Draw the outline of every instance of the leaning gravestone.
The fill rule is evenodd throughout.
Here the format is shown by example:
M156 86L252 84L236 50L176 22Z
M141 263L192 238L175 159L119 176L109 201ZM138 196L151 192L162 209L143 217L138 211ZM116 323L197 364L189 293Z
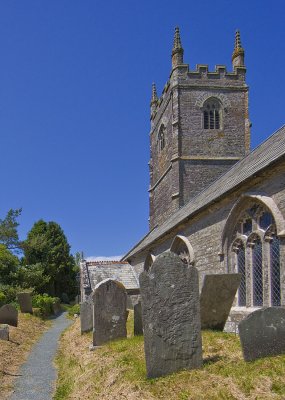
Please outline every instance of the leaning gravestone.
M97 284L92 295L93 303L93 321L94 325L93 330L93 346L99 346L111 340L128 336L127 335L126 327L127 315L127 295L126 290L123 284L114 280L106 279Z
M142 317L142 312L141 301L140 301L134 305L134 335L141 335L143 334Z
M241 275L236 273L232 274L220 274L206 275L204 279L203 285L200 297L201 327L203 329L223 330L232 306L235 296L235 295L240 283Z
M9 341L9 326L6 324L2 324L4 325L0 325L0 339L2 340Z
M17 327L18 325L18 310L13 306L9 304L5 305L0 308L0 324L6 324Z
M81 329L81 333L92 331L93 327L93 308L92 301L88 300L90 301L86 301L80 304L80 319Z
M256 310L239 323L238 327L242 349L245 361L252 361L259 358L276 355L283 354L285 353L285 309L280 307L267 307L267 308Z
M32 306L32 301L31 294L26 292L22 292L17 294L18 300L20 307L20 309L22 313L28 313L32 314L33 313Z
M190 369L202 367L202 348L200 315L199 294L198 273L195 267L184 264L178 256L170 251L157 257L149 271L142 272L139 278L141 291L146 365L148 379L169 374L182 369Z

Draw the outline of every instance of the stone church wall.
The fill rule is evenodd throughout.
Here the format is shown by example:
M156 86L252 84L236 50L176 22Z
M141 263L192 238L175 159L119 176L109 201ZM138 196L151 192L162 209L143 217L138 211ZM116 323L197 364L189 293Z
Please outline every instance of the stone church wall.
M225 248L223 257L221 254L222 234L228 217L233 207L243 194L248 193L259 193L272 198L282 214L285 218L285 190L284 186L285 166L285 160L277 164L260 173L256 176L231 193L224 196L222 198L198 213L187 221L181 224L156 242L153 242L150 247L132 257L130 261L138 274L143 270L146 257L150 253L156 256L170 249L172 242L176 235L183 235L188 239L194 250L195 264L199 272L200 288L205 274L212 274L229 272L226 261L227 253ZM282 240L281 245L281 259L285 261L285 244ZM285 264L282 275L283 286L285 287Z

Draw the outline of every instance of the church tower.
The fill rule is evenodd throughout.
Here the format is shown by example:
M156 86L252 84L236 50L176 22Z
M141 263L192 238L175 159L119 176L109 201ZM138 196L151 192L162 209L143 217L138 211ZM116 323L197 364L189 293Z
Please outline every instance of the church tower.
M155 83L152 87L150 146L151 150L149 166L150 170L150 230L162 224L167 218L208 186L250 151L250 126L248 114L248 87L245 82L244 50L241 45L240 32L236 31L234 51L232 57L233 72L227 72L225 66L217 65L214 72L210 72L207 65L197 65L195 72L188 69L190 65L184 64L183 57L184 53L178 28L176 27L172 52L172 68L169 79L162 91L162 95L158 98Z

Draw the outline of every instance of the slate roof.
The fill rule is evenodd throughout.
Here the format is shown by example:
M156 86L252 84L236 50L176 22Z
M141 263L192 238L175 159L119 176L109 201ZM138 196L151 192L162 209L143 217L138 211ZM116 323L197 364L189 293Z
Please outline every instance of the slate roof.
M135 254L143 250L153 242L169 232L187 218L213 203L226 194L235 189L260 171L276 161L285 155L285 125L284 125L249 154L234 165L228 171L195 197L191 199L188 203L178 210L161 225L151 231L124 256L121 260L126 260Z
M130 264L126 262L112 261L87 261L86 264L88 269L92 292L96 285L103 280L110 278L116 280L120 282L124 285L127 290L139 289L139 285L137 277L133 268Z

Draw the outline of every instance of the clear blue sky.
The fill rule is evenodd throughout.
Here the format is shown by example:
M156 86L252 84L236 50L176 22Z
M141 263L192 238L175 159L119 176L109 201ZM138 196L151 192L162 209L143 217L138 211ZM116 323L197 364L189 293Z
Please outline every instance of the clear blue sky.
M175 25L180 26L185 61L193 70L196 64L208 64L212 71L215 64L225 64L230 71L235 29L240 28L242 43L246 53L247 81L250 87L250 118L252 122L252 149L284 123L285 53L285 0L196 1L142 0L101 1L91 0L10 0L0 2L0 87L1 177L0 218L11 208L23 208L19 230L22 240L36 220L56 221L62 226L74 252L83 250L86 256L117 255L126 253L148 230L148 211L149 107L152 81L156 81L159 94L168 78L170 71L170 57Z

